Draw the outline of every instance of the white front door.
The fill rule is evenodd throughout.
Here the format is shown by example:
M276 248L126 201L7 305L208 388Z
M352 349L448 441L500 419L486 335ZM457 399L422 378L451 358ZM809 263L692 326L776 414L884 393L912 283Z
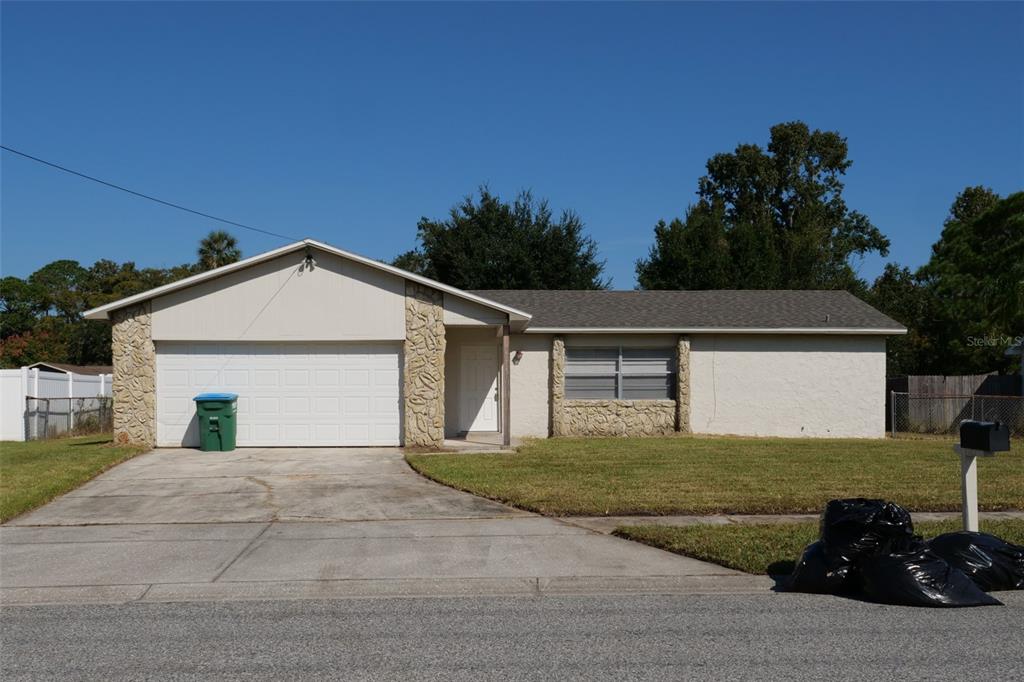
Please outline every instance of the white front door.
M232 392L238 394L237 445L244 446L396 446L400 444L400 346L395 343L222 343L156 342L157 397L157 445L194 447L199 443L193 396L205 392Z
M496 345L463 346L461 356L460 415L460 431L498 431L497 349Z

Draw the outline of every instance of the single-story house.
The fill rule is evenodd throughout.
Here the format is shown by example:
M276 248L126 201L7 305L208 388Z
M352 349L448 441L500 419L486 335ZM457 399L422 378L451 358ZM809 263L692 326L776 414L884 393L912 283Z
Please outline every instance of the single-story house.
M237 392L239 446L441 446L445 439L482 431L500 434L505 442L526 437L695 433L788 436L883 437L886 335L905 333L906 328L843 291L466 291L312 240L305 240L90 310L85 318L113 323L114 413L116 440L168 446L196 446L198 437L192 397L204 391Z

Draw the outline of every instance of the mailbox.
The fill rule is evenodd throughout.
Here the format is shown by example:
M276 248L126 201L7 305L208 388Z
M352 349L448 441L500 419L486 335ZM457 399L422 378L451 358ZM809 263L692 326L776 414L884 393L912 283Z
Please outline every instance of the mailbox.
M967 449L993 452L1010 451L1009 431L1008 426L998 421L994 422L967 420L961 423L960 430L960 446Z

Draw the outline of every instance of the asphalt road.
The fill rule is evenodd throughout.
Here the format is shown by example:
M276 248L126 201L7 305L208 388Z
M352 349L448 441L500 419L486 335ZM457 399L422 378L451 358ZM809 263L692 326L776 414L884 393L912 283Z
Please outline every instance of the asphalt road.
M940 611L880 606L828 597L775 594L749 596L583 597L424 599L379 599L151 604L108 606L10 607L2 609L2 679L246 678L287 679L654 679L869 679L876 680L969 679L1021 679L1024 674L1024 593L1002 594L1008 606Z

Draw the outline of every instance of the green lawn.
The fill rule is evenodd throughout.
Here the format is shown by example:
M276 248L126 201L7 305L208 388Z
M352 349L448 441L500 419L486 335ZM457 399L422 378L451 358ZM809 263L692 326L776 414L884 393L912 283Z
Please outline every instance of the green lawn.
M761 574L786 575L790 573L806 545L818 539L819 531L817 522L749 525L629 526L616 529L615 534L663 549L750 573ZM980 529L1016 544L1024 544L1024 520L995 520L981 522ZM946 521L915 523L915 531L926 538L963 529L959 518Z
M887 498L913 510L958 510L960 504L959 461L949 440L855 440L671 437L623 439L545 439L531 442L514 453L472 454L409 454L406 459L418 472L441 483L537 512L552 515L596 515L748 513L819 513L829 499L857 496ZM1017 442L1012 452L978 460L981 509L1000 510L1024 507L1024 446Z
M23 442L0 442L0 523L42 505L56 497L77 487L113 466L147 450L145 447L116 447L111 444L111 438L109 434L76 438Z

